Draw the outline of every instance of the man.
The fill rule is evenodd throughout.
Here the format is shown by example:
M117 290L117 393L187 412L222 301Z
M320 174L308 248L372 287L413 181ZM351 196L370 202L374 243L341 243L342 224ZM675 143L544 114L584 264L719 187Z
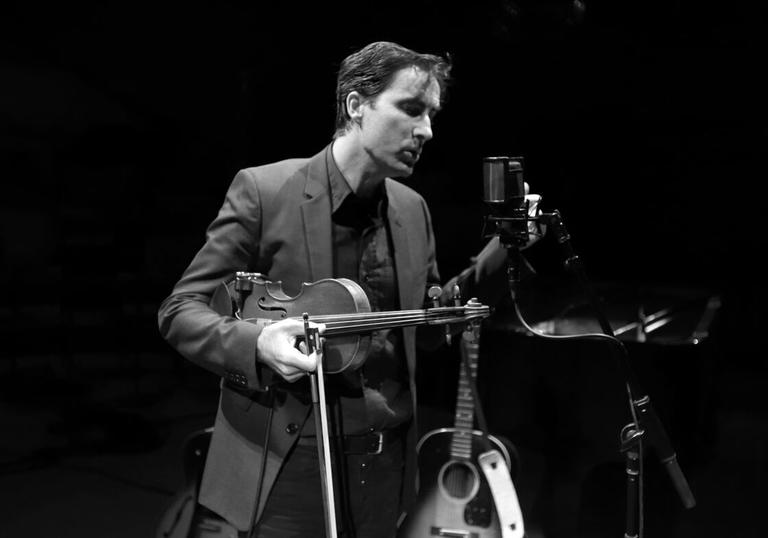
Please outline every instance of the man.
M304 335L303 323L290 320L250 323L213 311L209 305L214 290L238 271L259 272L280 283L287 295L296 296L303 283L329 278L350 278L361 285L375 311L422 308L427 284L439 282L430 214L424 201L415 191L392 179L410 176L427 142L433 138L432 121L440 109L450 71L450 63L438 56L420 54L393 43L377 41L344 59L338 74L336 131L333 142L312 158L287 160L238 172L218 215L208 229L205 243L159 310L160 334L184 356L223 377L221 396L198 501L233 525L244 536L318 536L325 525L316 446L306 374L316 369L316 359L296 349L297 338ZM415 433L414 429L416 328L375 331L367 360L357 371L328 376L328 398L334 420L334 448L339 467L336 503L342 536L392 537L399 517L414 495ZM465 274L470 282L503 265L503 249L489 248Z

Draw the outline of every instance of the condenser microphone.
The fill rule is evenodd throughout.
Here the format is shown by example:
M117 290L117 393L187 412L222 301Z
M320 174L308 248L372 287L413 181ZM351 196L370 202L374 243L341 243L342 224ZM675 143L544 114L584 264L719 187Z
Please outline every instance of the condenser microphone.
M487 220L495 224L494 234L498 234L503 245L524 246L528 241L528 209L525 194L525 185L523 173L523 157L496 156L483 158L483 173L484 201L489 207L491 214Z
M525 202L525 188L523 174L523 157L502 157L485 157L483 161L484 201L493 208L499 209L505 206L522 207Z

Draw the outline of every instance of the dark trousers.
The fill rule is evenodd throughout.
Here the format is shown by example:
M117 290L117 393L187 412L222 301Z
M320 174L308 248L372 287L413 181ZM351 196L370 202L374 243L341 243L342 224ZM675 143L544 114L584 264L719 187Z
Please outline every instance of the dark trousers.
M344 454L340 459L337 453L332 457L335 463L342 459L342 464L333 466L337 529L339 537L350 538L392 538L395 534L399 510L404 463L402 439L386 444L381 454L373 455ZM258 538L317 538L325 535L325 509L323 504L320 472L316 446L309 444L297 444L287 459L270 494L262 516L253 535Z

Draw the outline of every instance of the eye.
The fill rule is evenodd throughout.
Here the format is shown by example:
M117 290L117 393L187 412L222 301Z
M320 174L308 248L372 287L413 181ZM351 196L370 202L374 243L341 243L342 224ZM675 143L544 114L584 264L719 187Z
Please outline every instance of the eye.
M415 103L404 103L401 108L407 114L412 117L416 117L420 116L423 112L424 108L420 105Z

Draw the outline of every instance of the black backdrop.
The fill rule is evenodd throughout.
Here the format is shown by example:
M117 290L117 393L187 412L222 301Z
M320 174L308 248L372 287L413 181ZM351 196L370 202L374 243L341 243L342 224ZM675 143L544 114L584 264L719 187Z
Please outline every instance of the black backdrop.
M65 347L68 353L109 344L110 332L101 343L93 330L116 312L131 319L132 346L165 350L154 329L154 312L198 246L238 168L317 152L332 136L335 71L341 58L371 40L394 40L418 50L452 54L455 68L448 102L411 184L430 201L438 240L438 255L444 278L460 270L482 243L481 162L488 155L523 155L531 188L544 196L543 207L561 211L592 279L626 286L702 290L723 297L720 325L727 352L722 364L764 376L764 358L752 350L761 344L767 294L761 257L766 243L762 218L766 105L762 79L765 15L763 7L710 7L672 2L623 3L600 1L572 4L561 0L449 4L426 0L411 2L260 5L255 2L141 3L19 4L0 23L4 43L0 63L0 158L2 162L2 285L8 304L4 333L12 359ZM537 271L556 280L563 278L556 247L545 239L532 254ZM34 338L41 326L60 331L55 338Z
M41 8L26 4L4 22L3 154L7 209L32 207L51 216L82 189L90 191L100 211L114 210L104 225L115 228L124 263L135 263L144 238L164 234L200 239L201 229L212 217L234 172L240 167L297 155L310 155L328 140L332 131L334 72L341 57L370 40L392 39L420 49L453 54L455 80L446 109L435 125L436 135L411 184L430 199L441 238L440 253L446 274L461 266L479 243L481 157L500 154L526 156L527 178L549 207L562 210L594 277L708 285L724 288L760 287L754 255L760 248L760 177L765 106L759 66L763 13L756 8L725 11L663 3L618 7L609 2L591 2L580 16L561 0L542 2L492 2L479 6L449 8L435 2L392 2L374 8L342 3L329 7L288 5L268 8L246 2L202 3L196 7L167 4L145 7L132 3ZM153 269L174 276L189 252L179 247L182 259ZM5 257L11 265L24 264L9 234Z

